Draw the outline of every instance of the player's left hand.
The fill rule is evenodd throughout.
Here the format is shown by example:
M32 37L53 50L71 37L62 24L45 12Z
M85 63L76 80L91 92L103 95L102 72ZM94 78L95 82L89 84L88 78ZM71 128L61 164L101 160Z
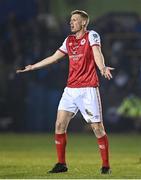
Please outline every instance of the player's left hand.
M110 80L112 77L111 71L115 69L115 68L105 66L101 71L102 77L103 75L106 79Z

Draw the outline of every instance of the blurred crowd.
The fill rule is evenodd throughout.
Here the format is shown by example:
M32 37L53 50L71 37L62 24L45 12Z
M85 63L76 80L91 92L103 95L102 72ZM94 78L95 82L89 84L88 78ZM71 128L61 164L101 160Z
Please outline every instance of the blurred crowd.
M111 66L115 67L114 76L113 80L109 82L106 81L102 82L102 86L101 88L103 96L105 111L104 113L106 118L107 128L111 131L125 131L132 130L137 129L135 130L141 129L140 126L136 126L138 119L141 119L141 117L137 118L126 118L126 116L118 114L118 108L121 106L125 99L131 96L137 96L140 100L141 96L141 60L140 62L141 56L141 18L138 14L134 13L123 13L117 12L119 13L110 13L104 16L97 19L95 26L98 32L102 35L103 45L103 49L106 61Z
M0 35L0 81L1 85L0 90L0 130L2 131L9 130L23 132L21 131L44 132L51 131L54 127L55 118L56 116L57 106L67 79L68 73L68 59L66 56L63 61L55 65L52 65L45 69L18 75L15 74L16 69L32 64L50 55L60 47L66 36L70 33L68 16L63 22L58 20L52 13L39 12L35 15L27 18L20 18L13 12L8 15L6 22L1 22ZM118 131L126 127L127 120L123 120L117 112L117 110L124 98L129 96L132 94L141 98L141 46L141 17L134 13L109 13L91 21L88 29L94 29L100 34L102 42L102 50L106 60L106 64L116 68L113 74L114 78L110 82L100 77L101 85L100 87L103 105L105 121L110 130ZM133 128L134 124L130 119L129 128ZM83 119L79 114L76 118ZM78 129L82 126L78 123Z

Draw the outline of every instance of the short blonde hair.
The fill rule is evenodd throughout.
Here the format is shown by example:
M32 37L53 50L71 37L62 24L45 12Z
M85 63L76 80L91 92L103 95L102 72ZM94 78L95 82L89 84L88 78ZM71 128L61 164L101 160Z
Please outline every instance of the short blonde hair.
M85 26L87 27L89 23L89 17L88 13L82 10L75 10L71 12L71 16L75 14L79 14L80 16L86 20L86 25Z

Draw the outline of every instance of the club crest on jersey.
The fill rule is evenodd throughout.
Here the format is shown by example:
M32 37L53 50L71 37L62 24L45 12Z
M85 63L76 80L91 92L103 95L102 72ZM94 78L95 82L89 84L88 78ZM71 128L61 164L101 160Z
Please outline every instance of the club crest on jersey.
M86 41L86 39L82 39L80 43L82 45L84 45Z

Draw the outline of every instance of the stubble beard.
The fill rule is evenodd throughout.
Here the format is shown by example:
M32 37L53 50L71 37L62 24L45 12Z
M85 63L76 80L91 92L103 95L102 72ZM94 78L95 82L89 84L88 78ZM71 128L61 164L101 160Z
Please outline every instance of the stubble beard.
M82 27L81 27L77 30L72 30L71 28L71 32L75 34L81 31L82 29Z

